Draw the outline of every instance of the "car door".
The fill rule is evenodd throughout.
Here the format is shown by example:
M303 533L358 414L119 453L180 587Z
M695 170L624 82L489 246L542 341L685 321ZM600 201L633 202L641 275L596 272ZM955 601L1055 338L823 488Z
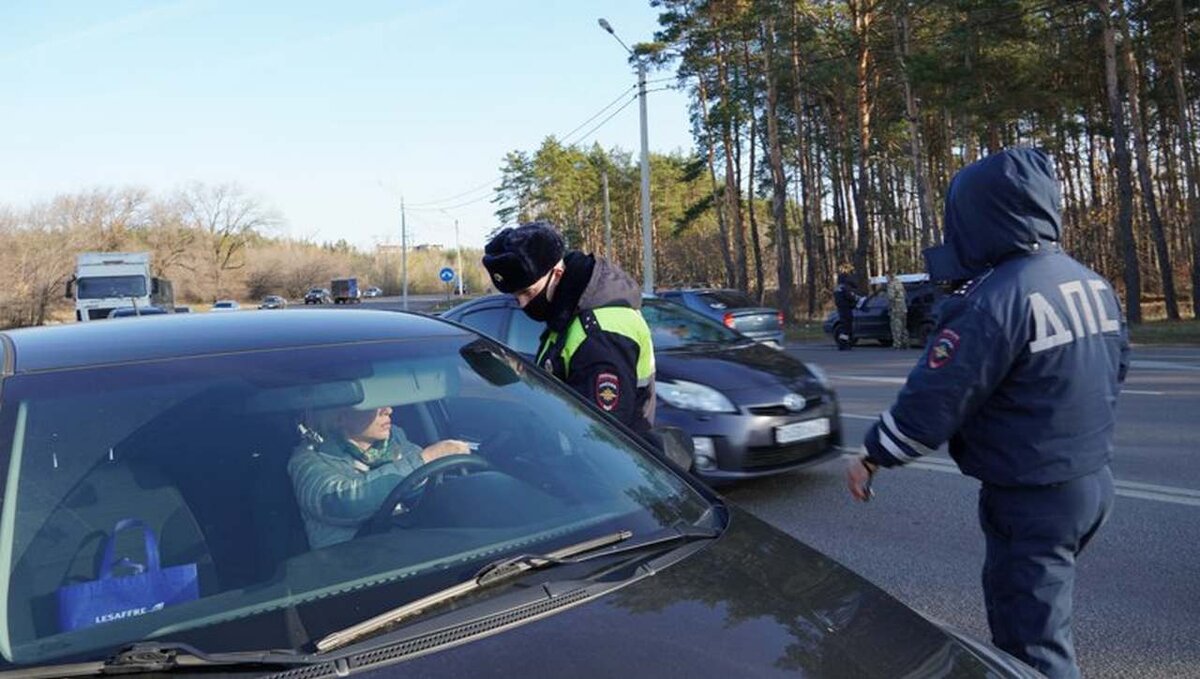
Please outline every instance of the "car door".
M882 338L890 336L888 301L886 295L880 291L869 296L855 312L855 336L866 338Z

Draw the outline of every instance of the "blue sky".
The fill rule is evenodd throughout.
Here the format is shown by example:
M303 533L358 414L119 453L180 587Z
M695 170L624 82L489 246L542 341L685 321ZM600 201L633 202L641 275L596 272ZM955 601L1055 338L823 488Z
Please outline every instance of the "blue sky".
M321 241L342 238L362 247L399 239L399 197L423 205L494 183L503 154L512 149L534 150L546 135L568 133L636 82L620 45L596 25L604 15L627 44L652 38L658 12L645 0L511 2L478 0L301 2L226 0L187 0L167 2L45 0L31 3L0 2L0 203L20 207L56 194L103 186L140 185L160 192L194 181L238 183L285 216L284 234ZM442 205L461 205L448 213L411 210L409 236L415 242L453 243L453 217L460 218L462 244L478 246L496 223L487 200L462 205L491 192L478 190ZM650 143L656 152L691 148L685 97L667 89L649 94ZM584 141L638 150L638 111L634 102Z

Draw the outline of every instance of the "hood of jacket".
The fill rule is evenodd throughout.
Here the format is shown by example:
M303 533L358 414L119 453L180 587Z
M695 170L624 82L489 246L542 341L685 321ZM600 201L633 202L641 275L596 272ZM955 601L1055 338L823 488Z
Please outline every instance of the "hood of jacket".
M958 280L971 278L1011 256L1032 253L1046 244L1059 242L1061 235L1061 193L1050 158L1040 150L1028 148L1010 149L991 155L960 170L951 181L945 201L944 222L944 244L924 251L928 271L934 280Z
M557 331L563 331L579 312L608 306L624 306L636 309L641 307L641 289L631 277L605 258L574 251L568 253L564 258L565 271L551 301L551 310L547 325Z

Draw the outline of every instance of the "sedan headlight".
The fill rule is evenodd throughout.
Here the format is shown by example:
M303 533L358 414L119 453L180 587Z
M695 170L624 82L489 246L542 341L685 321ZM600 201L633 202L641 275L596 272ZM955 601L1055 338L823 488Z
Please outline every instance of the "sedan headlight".
M817 381L821 387L827 390L832 390L828 377L824 370L814 363L805 363L805 365L809 371Z
M721 413L730 413L737 412L736 407L728 398L718 391L705 385L684 381L669 381L664 380L656 382L656 395L675 408L695 411Z

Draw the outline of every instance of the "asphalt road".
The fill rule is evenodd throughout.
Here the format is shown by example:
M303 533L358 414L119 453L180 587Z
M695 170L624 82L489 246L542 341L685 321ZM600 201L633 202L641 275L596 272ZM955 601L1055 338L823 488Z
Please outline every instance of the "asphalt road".
M1112 517L1080 559L1076 591L1075 636L1084 677L1200 677L1200 348L1135 348L1132 368L1120 400L1114 472L1118 495ZM943 448L937 456L897 471L884 470L875 480L876 499L867 505L853 503L844 487L844 461L724 489L726 495L752 512L857 571L914 608L983 639L989 639L978 577L985 549L976 516L978 482L959 474ZM821 365L830 375L841 400L847 447L858 448L871 421L888 406L920 352L867 347L839 353L831 346L813 344L789 346L790 353Z

